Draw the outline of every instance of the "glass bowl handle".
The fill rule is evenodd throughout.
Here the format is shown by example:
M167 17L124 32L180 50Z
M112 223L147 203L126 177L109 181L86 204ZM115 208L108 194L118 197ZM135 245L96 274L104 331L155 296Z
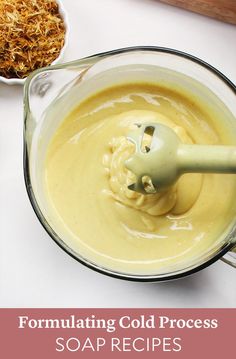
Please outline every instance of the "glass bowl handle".
M236 245L230 250L221 258L222 260L223 261L228 264L235 268L236 268Z

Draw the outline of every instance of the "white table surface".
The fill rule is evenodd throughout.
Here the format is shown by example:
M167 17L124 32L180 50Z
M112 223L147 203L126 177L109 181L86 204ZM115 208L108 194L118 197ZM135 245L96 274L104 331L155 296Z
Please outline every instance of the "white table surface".
M7 307L212 307L236 307L236 270L221 261L194 275L177 281L154 284L128 282L111 278L95 272L78 263L58 247L48 236L37 219L32 209L25 190L22 166L23 124L22 87L0 84L0 161L1 165L0 182L0 307ZM169 47L188 52L199 57L215 66L236 84L236 27L194 14L151 0L63 0L69 16L71 28L69 44L65 60L72 60L103 51L134 45L155 45Z

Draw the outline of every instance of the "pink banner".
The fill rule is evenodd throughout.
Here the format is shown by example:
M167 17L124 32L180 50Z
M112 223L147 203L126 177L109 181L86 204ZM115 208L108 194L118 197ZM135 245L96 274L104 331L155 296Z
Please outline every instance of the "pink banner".
M73 358L171 358L190 359L235 357L234 348L236 317L236 309L91 309L0 309L0 357L4 359L12 359Z

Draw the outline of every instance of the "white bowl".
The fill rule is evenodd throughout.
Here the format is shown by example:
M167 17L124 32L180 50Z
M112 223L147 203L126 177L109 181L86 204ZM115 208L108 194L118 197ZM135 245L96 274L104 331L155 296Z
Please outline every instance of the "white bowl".
M65 41L63 46L58 57L49 65L60 63L64 55L65 51L66 48L68 44L69 34L69 25L68 16L64 7L61 0L56 0L57 4L58 3L60 15L62 16L65 26ZM23 79L17 78L11 78L9 79L2 76L0 76L0 83L2 82L9 85L24 85L25 82L27 77Z

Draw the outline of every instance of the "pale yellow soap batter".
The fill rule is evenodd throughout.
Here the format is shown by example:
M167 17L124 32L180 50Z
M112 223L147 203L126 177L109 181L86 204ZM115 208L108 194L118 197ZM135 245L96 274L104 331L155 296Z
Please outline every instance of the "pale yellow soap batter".
M134 152L134 147L125 137L134 129L136 123L161 123L170 127L175 131L183 143L213 144L236 144L235 128L227 126L204 106L175 91L149 84L141 83L114 87L96 94L79 105L59 126L48 147L45 165L45 185L48 201L52 210L52 214L58 218L58 230L64 233L64 240L87 260L115 271L144 274L155 274L188 266L193 261L197 260L206 252L217 243L235 218L235 207L236 183L234 175L198 174L187 174L181 177L176 185L164 193L145 195L131 191L126 187L134 181L133 174L125 168L124 161Z

